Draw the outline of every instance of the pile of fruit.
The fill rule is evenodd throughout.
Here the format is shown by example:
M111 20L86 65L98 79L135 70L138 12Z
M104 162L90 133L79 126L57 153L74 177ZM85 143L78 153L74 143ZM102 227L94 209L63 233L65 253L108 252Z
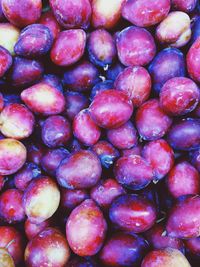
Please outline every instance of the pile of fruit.
M200 68L200 4L197 0L0 0L0 267L195 267L200 267Z

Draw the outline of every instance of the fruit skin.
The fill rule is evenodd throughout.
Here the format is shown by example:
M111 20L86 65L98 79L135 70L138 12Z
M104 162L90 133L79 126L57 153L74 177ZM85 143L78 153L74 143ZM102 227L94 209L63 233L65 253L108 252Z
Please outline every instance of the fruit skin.
M40 178L33 180L29 185L25 191L23 197L23 206L25 210L25 212L29 220L33 223L41 223L46 220L50 218L56 211L59 205L60 201L60 192L57 185L53 179L48 177L40 177Z
M0 140L0 175L8 175L13 174L19 170L24 164L26 160L27 154L27 152L25 146L20 142L14 139L9 138L5 138Z
M100 77L99 79L100 74L98 69L91 63L88 61L84 60L80 62L70 68L66 71L64 73L63 81L65 86L69 89L73 91L80 92L85 92L90 91L93 86L98 82L100 81Z
M15 267L14 261L13 260L11 256L7 251L6 249L2 248L0 248L0 263L1 267Z
M14 47L18 40L20 34L20 30L16 27L13 25L9 23L0 23L0 45L9 51L12 56L15 54L14 51ZM6 31L6 36L5 34Z
M109 217L112 223L118 227L116 228L122 229L120 230L130 231L134 233L141 233L147 230L153 226L155 222L156 218L156 210L154 204L145 197L141 195L133 194L128 194L117 197L116 199L115 199L110 207L109 212Z
M133 155L129 156L125 156L118 159L114 167L114 174L117 181L124 186L133 190L139 190L144 188L145 187L153 180L154 176L153 170L151 166L145 159L140 156L136 155Z
M105 242L104 246L101 251L99 256L102 263L107 266L117 267L130 266L139 266L139 264L141 264L142 259L147 252L148 250L148 244L145 239L136 235L124 233L118 233L112 234L110 238Z
M1 112L4 106L4 99L2 94L0 92L0 112Z
M137 110L135 119L136 123L136 127L142 139L150 141L159 139L165 135L169 129L172 123L172 119L162 110L159 104L159 100L157 99L150 99L141 105L138 110Z
M61 26L67 29L76 28L81 28L86 29L89 27L92 10L91 9L91 5L89 0L61 0L59 1L49 0L52 11L54 14L57 20Z
M25 222L24 227L25 232L26 236L29 239L27 240L31 240L41 232L45 229L50 226L51 223L50 220L47 220L41 223L37 224L32 223L28 218Z
M49 28L41 24L32 24L23 29L20 33L19 39L15 45L14 49L15 53L19 56L22 56L28 58L37 58L42 56L48 53L49 49L50 50L53 43L53 38Z
M160 43L169 44L173 47L181 47L187 44L189 41L191 37L191 33L190 18L186 13L179 11L173 11L175 12L170 12L166 18L159 24L156 30L156 36L158 40ZM182 22L180 23L177 22Z
M44 71L43 63L42 62L38 60L28 59L16 56L13 61L13 64L10 70L9 71L8 75L12 85L16 87L22 87L29 86L36 82L41 78Z
M106 234L107 229L107 225L105 220L101 211L98 207L93 200L89 199L83 202L77 207L74 209L68 218L66 225L66 234L69 245L73 252L80 256L90 256L95 255L99 251L103 244ZM76 231L78 226L79 232Z
M190 79L182 77L176 77L167 81L163 86L160 92L160 104L163 110L168 114L172 116L179 116L184 115L194 110L197 106L199 102L200 96L200 92L198 86Z
M74 209L77 206L83 202L84 200L89 198L88 192L84 189L76 189L78 190L73 189L73 190L62 188L61 193L61 202L60 204L62 209L66 211L70 211Z
M6 250L10 255L14 261L14 262L16 265L22 261L23 259L24 245L24 241L20 232L17 231L14 227L8 226L0 226L0 237L1 235L0 244L0 248L6 248Z
M4 75L8 70L11 67L12 63L12 57L9 51L2 46L0 46L0 77L3 77Z
M5 136L9 138L12 138L20 140L29 137L33 132L35 123L35 119L34 116L30 110L25 106L21 104L10 104L5 107L2 111L0 115L0 127L1 133Z
M186 73L186 67L184 55L179 49L169 47L171 48L166 48L160 51L154 58L150 64L148 68L149 73L151 74L153 88L157 94L158 93L159 93L161 89L165 82L174 77L184 77Z
M39 23L44 25L50 29L48 30L50 30L54 40L58 35L61 30L61 26L60 26L52 12L53 11L48 11L44 13L43 13L40 18L38 22Z
M188 13L192 12L194 10L197 3L197 0L173 0L171 1L172 7L176 10L178 10Z
M168 218L166 227L167 233L170 237L174 237L184 239L192 238L197 237L199 236L200 222L200 196L196 195L186 195L178 200L171 210Z
M199 72L200 67L199 60L198 60L200 56L200 47L199 49L200 43L200 37L198 37L189 49L186 58L187 68L189 75L194 81L199 82L200 82L200 70Z
M124 92L117 90L112 89L108 90L102 91L96 95L89 108L90 113L96 124L103 128L110 129L119 127L128 121L132 114L133 110L133 106L131 100L130 101L128 97Z
M129 67L120 72L115 81L114 86L117 90L121 90L127 93L130 99L131 99L134 106L138 107L148 99L151 91L151 77L146 69L142 67L134 66L136 67Z
M65 237L64 236L60 231L55 228L49 228L51 227L47 228L41 232L31 240L29 242L25 250L25 262L28 267L35 267L39 266L43 267L48 266L52 266L56 267L65 266L70 256L70 252L68 244Z
M92 119L88 110L84 110L84 109L77 114L73 121L73 133L75 137L85 145L87 146L91 146L98 142L99 139L101 134L101 130L100 129L95 123Z
M94 28L98 28L111 29L116 26L118 22L120 19L121 14L122 6L125 1L126 0L110 0L109 3L105 0L91 0L92 12L92 16L91 23Z
M73 153L64 159L59 166L56 173L57 180L60 185L68 189L84 189L93 187L99 180L101 176L102 170L101 164L96 154L91 151L84 150L80 150L74 153ZM87 166L87 168L84 167Z
M159 139L159 140L152 141L148 143L144 146L142 151L142 155L147 162L152 166L155 177L159 180L163 178L170 171L174 164L174 153L172 149L167 142L163 139ZM159 157L156 155L160 155Z
M87 46L90 61L95 65L99 66L104 68L105 67L112 64L113 61L116 56L116 50L114 38L112 36L109 32L103 29L99 29L97 30L92 32L89 36Z
M191 162L198 171L200 172L200 155L199 157L200 153L200 149L192 151L191 151L189 155L190 155L190 160Z
M3 13L10 22L15 25L22 28L27 25L35 23L39 18L41 14L42 8L42 1L40 0L20 0L16 2L15 0L3 0L1 1Z
M170 0L165 0L161 1L157 0L150 1L146 0L127 0L129 1L125 1L125 2L122 9L122 16L133 24L140 27L148 27L156 24L162 21L167 15L170 9Z
M168 133L168 141L172 148L177 150L186 151L197 149L200 147L200 120L198 119L189 118L185 119L180 119L174 123Z
M65 99L62 93L55 87L44 82L40 82L22 91L21 96L22 101L25 103L27 107L35 113L38 114L45 116L54 115L56 115L64 111L65 105Z
M125 193L125 191L121 185L114 179L108 179L104 180L101 180L97 185L93 187L90 193L91 198L99 205L102 209L107 210L115 198Z
M86 42L86 33L81 29L70 29L72 30L68 30L60 32L57 37L52 47L50 54L51 59L53 63L59 66L69 66L77 62L83 56L85 48ZM73 45L73 50L72 47L72 43Z
M181 239L173 237L170 237L166 235L164 235L165 231L165 225L164 225L161 223L157 224L155 224L152 228L147 231L144 235L146 239L153 248L154 249L160 250L161 249L173 248L179 250L183 253L185 252L184 246L184 242Z
M128 66L143 66L148 64L154 58L156 51L156 46L153 38L151 34L146 29L133 26L131 26L122 30L117 36L116 43L118 55L120 61L123 65ZM132 54L131 51L135 51Z
M169 191L174 198L177 198L186 195L194 194L199 194L200 192L200 176L198 172L189 162L185 161L182 161L178 163L171 169L166 178L166 181L167 187Z
M59 115L55 115L47 118L44 122L42 126L42 129L41 136L44 144L50 148L54 148L66 145L71 137L71 126L69 122L65 117Z
M22 200L23 194L20 190L16 189L9 189L0 194L0 216L2 220L10 224L21 222L25 219L25 213L22 204Z
M154 250L152 251L148 254L147 255L142 262L142 263L141 267L158 267L162 266L163 267L167 267L171 266L176 267L182 266L183 267L191 267L191 266L185 256L178 250L170 248L167 248L163 250Z
M192 238L184 241L186 248L194 257L200 257L200 237L195 237L197 238Z

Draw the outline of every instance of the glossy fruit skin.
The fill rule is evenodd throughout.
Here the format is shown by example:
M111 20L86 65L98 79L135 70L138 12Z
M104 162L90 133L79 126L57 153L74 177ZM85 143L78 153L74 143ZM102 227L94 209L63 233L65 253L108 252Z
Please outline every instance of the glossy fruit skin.
M1 235L0 243L0 247L2 248L6 248L9 243L9 245L7 249L8 252L12 257L16 265L22 261L23 257L24 245L24 241L20 232L17 231L14 227L8 226L0 226L0 237Z
M58 115L54 115L56 116L51 116L46 119L42 127L42 139L44 144L50 148L54 148L66 145L69 140L71 137L71 127L69 122L65 117Z
M94 98L100 91L104 91L108 89L112 89L113 87L113 81L111 80L106 80L102 82L100 82L95 85L94 86L91 91L90 98L90 99L92 102Z
M0 248L0 263L2 267L15 267L14 261L13 260L11 256L6 249L2 248Z
M36 58L41 56L47 54L51 47L53 42L53 38L49 29L45 26L41 24L32 24L23 29L20 34L19 38L14 48L15 53L19 56L21 56L29 58Z
M107 131L107 137L110 143L114 145L116 148L121 149L128 149L132 147L137 145L137 133L135 128L131 122L129 120L128 122L118 128L114 129L111 129Z
M88 100L82 93L70 91L66 91L64 94L66 102L66 106L65 113L70 120L72 121L74 118L81 110L86 108L87 106L88 108Z
M0 140L0 164L1 166L0 171L0 175L9 175L14 173L18 171L24 164L26 160L27 154L25 146L20 142L14 139L9 138L5 138L5 139Z
M97 265L94 261L90 259L86 259L81 257L77 257L73 258L69 261L68 262L66 266L67 267L97 267Z
M45 152L45 149L41 144L37 143L38 144L29 143L27 147L27 159L28 161L33 163L39 166L41 165L41 161L42 157Z
M41 14L42 8L42 1L40 0L20 0L16 2L15 0L2 0L2 8L3 12L6 17L11 23L15 25L23 28L23 27L36 22L39 18Z
M154 58L150 64L148 70L151 75L152 79L153 88L158 94L165 82L174 77L184 77L186 73L185 68L185 59L183 54L179 49L169 47L171 48L166 48L160 51Z
M101 134L101 130L100 129L95 123L92 119L88 110L83 110L79 112L74 119L73 124L73 133L75 137L85 145L87 146L91 146L95 144L99 139Z
M114 200L111 206L109 211L109 215L111 222L119 228L119 229L127 231L131 231L134 233L141 233L147 230L153 226L155 222L156 218L156 210L153 203L143 196L134 194L127 194L118 197Z
M44 13L43 13L40 18L38 22L41 24L42 24L49 28L50 31L53 37L54 40L58 35L61 30L61 26L60 26L52 12L53 11L48 11Z
M31 240L29 242L25 250L25 262L28 267L35 267L39 266L44 267L49 265L50 266L60 267L61 266L65 266L70 256L70 251L66 239L62 233L58 230L55 228L49 228L51 227L47 228ZM52 251L49 254L48 251ZM59 255L56 258L55 255Z
M25 218L25 214L24 210L22 206L22 199L23 193L17 189L8 189L0 195L0 215L1 219L6 222L10 224L11 224L23 221Z
M121 14L122 4L126 1L122 0L110 0L109 3L105 0L91 0L92 11L92 17L91 22L93 27L96 28L100 28L111 29L116 26L120 18Z
M23 139L29 137L32 133L34 128L35 120L34 116L30 110L25 106L21 104L10 104L5 107L2 111L0 115L0 129L2 134L7 137L12 138L19 139L17 140Z
M69 245L72 250L76 254L80 256L90 256L94 255L99 251L103 244L106 234L107 229L107 225L105 220L101 211L98 207L93 200L89 199L83 202L77 207L74 209L68 218L66 225L66 234ZM79 227L79 233L77 233L77 227Z
M103 128L110 129L119 127L128 121L132 114L133 110L133 106L127 95L123 92L118 90L110 89L111 90L107 90L100 92L95 97L91 104L89 109L91 116L97 124L98 125Z
M190 163L186 161L182 161L174 166L170 171L167 176L166 182L169 191L173 197L177 198L181 196L193 194L195 195L200 193L200 177L198 172Z
M133 0L129 0L124 3L122 10L122 16L133 24L140 27L148 27L156 24L162 21L167 15L170 9L170 0L166 0L162 1L156 0L151 1L145 0L136 0L138 1Z
M90 197L87 191L83 189L76 189L78 190L73 189L73 190L62 188L61 193L61 206L63 210L70 211L72 210L82 202Z
M66 1L64 0L58 1L50 0L50 5L53 12L57 20L61 26L67 29L76 28L81 28L86 29L89 27L91 14L92 10L91 9L91 5L89 0L70 0Z
M11 55L14 55L14 47L17 41L20 34L20 30L13 25L9 23L0 23L0 45L9 51ZM6 36L5 34L6 31Z
M63 92L63 88L61 80L61 78L54 74L44 74L41 80L39 81L42 82L43 82L47 84L56 88L57 88L58 91Z
M57 180L60 185L68 189L81 189L90 188L94 186L98 181L100 179L102 170L100 161L95 153L85 150L80 150L70 155L63 160L59 166L56 173ZM87 168L84 167L87 166Z
M188 52L186 57L187 67L188 72L190 76L194 81L198 82L200 81L199 74L200 76L199 67L200 65L198 59L200 56L200 51L199 47L200 43L200 38L198 37L194 43L193 43Z
M141 156L142 154L142 147L139 143L138 145L130 149L125 149L121 151L121 155L127 157L134 155L136 155Z
M138 107L144 102L147 100L150 94L151 88L151 78L148 72L145 68L135 66L137 67L129 67L124 69L117 77L114 84L114 88L121 90L127 93L130 98L131 99L134 106Z
M15 57L13 61L13 64L9 72L9 81L10 79L12 85L18 87L23 87L28 86L36 82L41 78L44 71L44 68L42 62L38 61L39 60L28 59L20 57Z
M187 13L192 12L194 10L197 3L197 0L188 0L190 1L184 0L173 0L171 1L172 6L175 10L179 10Z
M192 238L184 241L186 248L192 255L196 257L200 257L200 237L196 237L198 238Z
M4 75L8 70L11 67L12 63L12 57L9 51L2 46L0 46L0 77L3 77Z
M170 248L166 248L165 250L154 250L152 251L143 259L141 267L160 267L158 266L166 267L170 266L177 267L181 266L184 267L191 267L191 266L187 260L187 258L178 250Z
M156 46L154 40L152 36L146 29L133 26L131 26L122 30L117 36L116 44L118 53L118 56L121 63L126 66L143 66L148 64L154 58L156 51ZM135 50L134 54L130 52Z
M169 217L168 218L166 228L168 236L185 239L196 237L200 236L199 235L200 223L199 215L200 215L199 209L200 211L200 197L197 195L188 195L179 199L170 211Z
M194 110L198 103L200 98L200 93L199 89L195 83L190 79L183 77L176 77L167 81L163 86L160 92L160 104L163 110L168 114L172 116L179 116L184 115Z
M97 185L93 187L90 193L91 198L103 209L107 210L111 204L114 199L119 196L125 193L125 191L121 185L114 179L107 179L105 180L101 180Z
M99 140L95 145L91 147L92 151L96 153L98 156L100 160L103 167L108 168L112 166L115 160L115 159L119 157L119 152L113 145L106 141L102 140Z
M32 223L40 223L48 219L54 214L57 209L59 205L60 199L60 193L56 183L51 178L47 177L40 177L40 178L33 180L29 185L25 191L23 197L23 206L25 210L25 212L27 216Z
M123 157L119 158L116 163L114 167L114 174L117 181L124 186L134 190L139 190L144 188L145 187L153 180L154 176L153 170L149 163L143 158L141 156L135 155L131 155L133 156Z
M64 111L65 105L65 99L63 95L57 88L50 85L44 82L40 82L22 91L21 96L22 101L26 104L26 106L36 113L44 116L55 115L56 115Z
M94 64L101 67L106 67L107 65L111 65L116 55L116 50L114 38L112 36L109 32L103 29L96 29L98 30L94 31L89 35L87 47L90 61Z
M179 11L173 11L175 12L170 12L166 18L159 24L156 30L156 36L159 42L161 43L168 44L173 47L181 47L187 44L191 37L191 33L190 18L186 13ZM180 23L177 22L182 22Z
M139 264L141 264L142 259L147 252L148 250L148 244L145 240L145 239L136 235L132 235L125 233L120 233L120 232L112 235L106 242L102 250L101 249L100 258L101 262L106 266L118 267L129 266L139 266Z
M167 142L163 139L159 139L159 140L152 141L146 144L143 149L142 151L142 155L147 162L152 166L155 177L159 180L163 178L171 169L174 163L174 153L172 149ZM158 156L159 153L159 158Z
M69 66L77 62L82 56L83 55L86 43L86 34L83 30L79 29L71 29L73 30L68 30L60 32L57 37L54 43L50 53L50 56L53 63L59 66ZM71 49L71 45L73 42L73 49Z
M160 108L159 101L156 99L152 99L147 101L142 105L140 106L136 113L136 127L141 137L145 140L155 140L159 139L164 136L169 129L172 123L172 119Z
M188 119L177 120L176 124L173 124L168 134L168 140L171 147L177 150L189 151L191 150L198 149L200 146L200 121L197 119L186 118Z
M184 252L184 244L182 240L174 237L170 237L166 235L164 235L165 230L165 226L161 223L157 224L156 224L150 229L146 232L145 233L145 237L146 239L153 248L154 249L161 249L172 248L180 250L183 254Z
M125 67L121 63L117 62L117 63L113 65L109 68L108 69L106 72L106 75L107 79L115 81L115 80L120 73L121 72L123 71Z
M190 152L190 160L191 162L198 171L200 172L200 149Z
M31 163L27 162L14 176L14 181L16 188L22 191L24 191L27 187L30 182L34 179L40 176L41 174L41 170L39 166L34 163Z
M64 77L64 85L69 89L73 91L84 92L89 91L96 83L100 81L99 74L100 76L100 74L98 70L93 64L88 61L84 60L85 61L80 62L66 71L65 70Z
M56 172L56 171L62 160L66 158L69 154L69 151L66 149L62 147L61 148L49 149L46 150L41 157L41 158L40 162L43 170L50 175L55 176Z
M41 223L37 224L32 223L28 218L25 222L24 227L25 232L26 236L29 239L27 240L31 240L46 228L50 226L50 220L47 220Z
M200 35L200 18L198 17L196 17L192 26L192 33L191 44L193 44L197 39Z

